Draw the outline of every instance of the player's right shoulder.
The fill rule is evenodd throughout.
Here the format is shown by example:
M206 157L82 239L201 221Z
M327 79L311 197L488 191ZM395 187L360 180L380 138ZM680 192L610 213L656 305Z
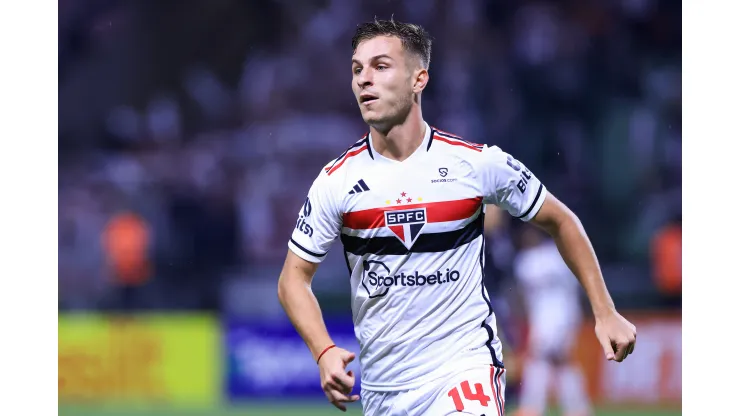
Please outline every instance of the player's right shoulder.
M369 133L366 133L362 138L347 148L337 157L324 166L322 170L322 176L331 177L341 176L338 174L348 169L352 164L356 163L366 157L373 158L369 142Z

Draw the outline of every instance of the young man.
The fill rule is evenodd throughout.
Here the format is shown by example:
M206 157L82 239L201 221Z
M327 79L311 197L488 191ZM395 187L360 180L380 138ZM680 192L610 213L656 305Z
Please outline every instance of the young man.
M587 292L596 318L596 333L608 360L622 361L635 347L635 327L616 312L601 275L592 247L576 216L546 190L543 184L525 166L498 148L472 143L429 126L422 117L421 95L428 82L431 42L427 33L417 25L388 21L376 21L360 25L352 41L352 89L370 132L320 171L301 209L278 285L278 296L289 317L319 364L322 388L331 403L345 411L345 403L360 400L351 393L356 377L344 367L355 358L353 353L334 345L325 327L316 298L311 291L311 280L335 237L341 238L350 274L353 317L360 350L364 415L445 415L449 414L504 415L505 371L492 308L482 282L484 204L495 204L522 221L530 221L552 234L563 257Z
M572 359L572 348L579 332L581 321L580 296L578 284L562 258L554 242L546 238L538 228L524 227L521 233L521 250L514 260L514 274L519 283L524 300L529 326L529 345L527 349L527 359L524 369L520 404L517 416L544 416L547 412L548 395L551 389L555 390L558 403L564 416L588 416L592 413L581 370Z

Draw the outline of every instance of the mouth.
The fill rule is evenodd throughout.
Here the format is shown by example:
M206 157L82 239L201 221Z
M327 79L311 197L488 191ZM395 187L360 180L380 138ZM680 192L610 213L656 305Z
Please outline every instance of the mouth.
M362 94L360 97L360 103L366 105L368 105L378 100L378 97L370 94Z

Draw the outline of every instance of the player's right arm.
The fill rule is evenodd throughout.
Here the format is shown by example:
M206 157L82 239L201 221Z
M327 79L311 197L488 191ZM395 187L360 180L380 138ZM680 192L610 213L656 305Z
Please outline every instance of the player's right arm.
M318 302L311 288L311 282L319 264L307 261L297 255L289 249L278 281L278 297L285 311L299 334L304 340L316 361L322 350L333 343L325 326Z
M320 263L325 257L333 241L341 231L341 211L329 185L327 176L322 172L313 184L299 213L299 217L288 244L289 250L278 283L278 297L286 313L299 334L307 345L320 369L322 387L331 403L341 410L347 410L342 403L360 400L358 396L348 396L351 392L355 379L353 373L345 371L346 365L354 359L354 354L338 347L325 349L334 344L325 326L318 302L311 288L311 283Z
M357 395L349 396L354 385L355 379L353 372L345 372L346 365L354 359L354 354L339 347L334 347L325 351L326 348L334 344L326 328L317 299L311 289L311 281L318 267L318 263L309 262L298 256L290 249L288 253L278 282L278 297L292 323L310 350L314 359L319 365L322 388L330 402L339 409L345 411L346 407L341 403L346 402L353 402L360 399Z

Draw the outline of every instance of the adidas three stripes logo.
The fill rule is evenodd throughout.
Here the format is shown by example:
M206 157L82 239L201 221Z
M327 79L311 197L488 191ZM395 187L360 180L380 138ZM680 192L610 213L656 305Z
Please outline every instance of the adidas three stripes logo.
M360 179L354 186L352 190L349 191L349 194L355 194L371 190L369 188L364 181L364 180Z

